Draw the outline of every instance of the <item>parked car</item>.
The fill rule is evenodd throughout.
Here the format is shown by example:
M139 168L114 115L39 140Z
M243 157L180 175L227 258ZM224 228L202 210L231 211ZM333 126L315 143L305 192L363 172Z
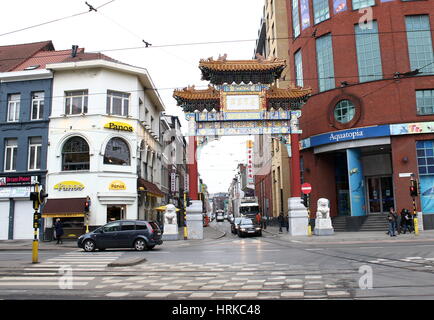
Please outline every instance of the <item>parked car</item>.
M231 231L233 234L237 234L238 228L240 223L243 218L239 217L235 218L234 218L231 223Z
M239 224L239 227L237 231L239 237L241 237L249 235L253 235L262 236L262 228L258 225L253 222L254 220L246 218L242 218Z
M104 250L110 248L133 248L138 251L142 251L145 249L152 250L156 245L160 245L163 243L162 238L162 233L157 223L152 221L151 222L140 220L119 220L117 221L111 222L79 237L77 243L78 247L83 249L88 252L96 251L94 249Z

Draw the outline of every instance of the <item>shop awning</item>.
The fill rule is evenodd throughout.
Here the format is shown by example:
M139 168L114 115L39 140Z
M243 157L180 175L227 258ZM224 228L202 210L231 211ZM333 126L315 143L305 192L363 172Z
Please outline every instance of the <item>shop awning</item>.
M86 198L63 198L59 199L48 199L43 209L42 214L42 218L55 218L84 217L85 215L85 206Z
M154 184L150 182L140 178L138 180L138 189L140 192L142 187L143 190L142 191L145 191L151 196L162 198L164 197L164 193Z

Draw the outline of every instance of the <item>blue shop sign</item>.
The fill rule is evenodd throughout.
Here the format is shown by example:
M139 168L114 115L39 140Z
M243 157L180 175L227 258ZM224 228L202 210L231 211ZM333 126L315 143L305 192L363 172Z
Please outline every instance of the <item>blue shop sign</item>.
M390 125L380 125L379 126L365 127L361 128L338 131L317 135L301 141L301 148L303 149L328 144L356 140L387 136L390 136Z

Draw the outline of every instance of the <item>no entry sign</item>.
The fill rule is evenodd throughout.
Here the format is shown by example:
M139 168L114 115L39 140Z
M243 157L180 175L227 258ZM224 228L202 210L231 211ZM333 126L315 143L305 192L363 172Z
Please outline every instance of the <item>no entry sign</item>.
M308 183L304 183L303 185L302 183L301 190L304 194L310 194L312 189L312 186Z

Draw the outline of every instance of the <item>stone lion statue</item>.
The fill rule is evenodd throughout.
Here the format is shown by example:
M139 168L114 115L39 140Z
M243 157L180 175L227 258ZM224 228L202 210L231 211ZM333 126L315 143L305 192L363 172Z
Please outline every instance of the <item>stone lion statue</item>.
M166 209L164 215L164 220L165 224L172 224L176 225L177 223L177 218L176 207L172 204L168 204L166 207Z
M317 218L323 219L327 219L330 218L330 211L329 204L329 200L324 198L320 198L317 203Z

